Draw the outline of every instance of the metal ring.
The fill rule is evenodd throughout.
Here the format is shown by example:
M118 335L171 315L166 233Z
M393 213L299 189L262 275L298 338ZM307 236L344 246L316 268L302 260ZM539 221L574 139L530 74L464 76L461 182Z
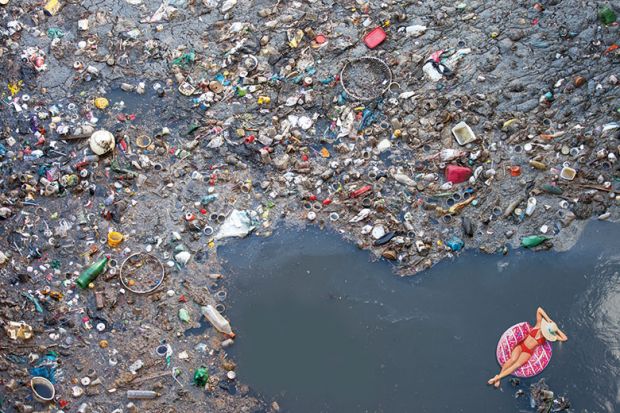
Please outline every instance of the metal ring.
M222 290L219 290L215 295L220 301L224 301L226 299L227 295L226 291Z
M346 62L342 69L340 73L340 82L343 89L347 95L357 100L365 101L369 101L375 99L379 97L388 91L390 87L393 82L393 74L389 66L383 60L373 57L367 57L369 56L351 60ZM379 64L383 66L388 75L388 85L380 93L375 96L369 97L360 96L356 95L349 90L347 88L345 84L345 72L348 66L353 63L358 63L364 61L371 61Z
M217 305L216 303L215 309L220 313L224 313L226 310L225 304L219 303Z
M203 232L204 234L208 236L213 234L214 233L214 229L210 226L209 227L208 225L204 227Z
M139 135L136 139L136 145L142 149L146 148L151 145L152 141L152 139L147 135Z
M398 89L401 89L401 87L399 83L395 82L391 82L388 86L388 90L393 93L395 93L395 89L394 91L393 87L395 84Z
M335 212L333 212L329 214L329 219L333 222L337 221L339 218L339 214Z
M244 59L249 58L253 61L253 63L252 67L247 67L246 65L246 69L250 72L257 68L258 64L258 60L255 55L247 54L241 57Z
M121 266L120 271L120 277L121 282L126 289L137 294L146 294L151 292L157 289L162 283L164 279L165 273L165 269L163 265L160 260L156 257L150 254L142 252L138 252L131 255L124 260ZM129 286L125 281L123 274L123 269L126 263L133 257L138 255L142 255L150 257L158 263L161 269L161 276L157 282L156 285L149 289L141 291L140 290L136 290Z

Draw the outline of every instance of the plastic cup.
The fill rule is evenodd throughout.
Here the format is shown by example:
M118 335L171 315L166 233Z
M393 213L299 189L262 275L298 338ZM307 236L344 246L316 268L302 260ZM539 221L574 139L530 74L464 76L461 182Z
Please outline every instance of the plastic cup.
M32 388L34 398L38 401L42 403L48 403L54 400L55 394L55 387L50 381L43 377L33 377L30 382L31 390Z
M123 240L123 234L113 231L108 233L108 245L111 247L117 247Z

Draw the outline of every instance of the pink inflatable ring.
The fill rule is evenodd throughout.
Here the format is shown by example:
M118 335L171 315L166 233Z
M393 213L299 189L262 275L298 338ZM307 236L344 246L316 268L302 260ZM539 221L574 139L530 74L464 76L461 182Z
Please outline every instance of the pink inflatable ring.
M521 322L511 327L504 332L498 343L496 352L497 360L502 367L510 357L512 350L527 336L532 328L528 322ZM552 347L548 341L537 347L527 362L512 373L515 376L523 378L533 377L539 374L546 368L550 361L552 354Z

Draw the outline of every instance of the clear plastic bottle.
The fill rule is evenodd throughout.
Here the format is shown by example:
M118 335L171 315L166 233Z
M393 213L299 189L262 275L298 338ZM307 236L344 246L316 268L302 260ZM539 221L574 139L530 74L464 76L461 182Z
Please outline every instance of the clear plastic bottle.
M201 307L201 312L211 323L217 330L227 335L232 338L235 336L231 328L229 321L224 318L213 306L209 305Z
M160 394L154 391L146 390L128 390L127 393L127 398L131 400L132 399L153 399L160 396Z

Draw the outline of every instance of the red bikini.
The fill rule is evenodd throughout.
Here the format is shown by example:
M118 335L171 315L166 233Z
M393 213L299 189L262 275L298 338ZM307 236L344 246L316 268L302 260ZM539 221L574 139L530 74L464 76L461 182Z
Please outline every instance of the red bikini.
M536 339L536 335L537 335L540 329L533 329L529 332L529 336L535 339L537 343L537 346L536 346L532 349L528 348L525 343L525 341L527 337L520 343L520 346L522 350L522 352L532 355L538 345L544 344L546 340L543 335L538 339Z

